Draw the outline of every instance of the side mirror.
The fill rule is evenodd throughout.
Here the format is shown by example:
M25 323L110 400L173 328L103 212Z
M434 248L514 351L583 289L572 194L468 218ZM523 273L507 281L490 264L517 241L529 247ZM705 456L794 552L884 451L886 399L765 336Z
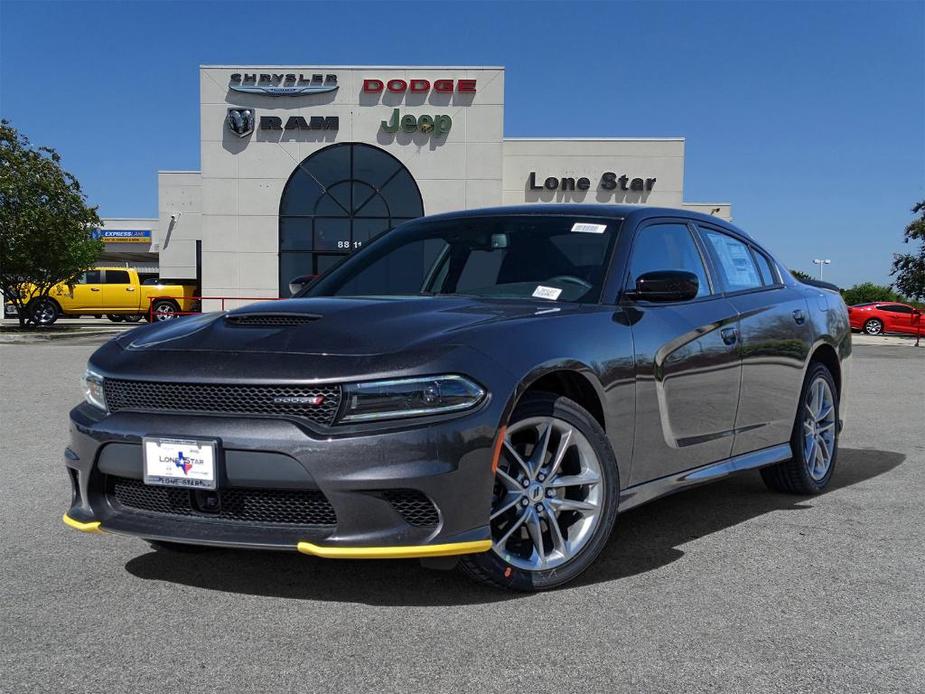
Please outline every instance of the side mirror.
M637 278L635 291L625 292L629 298L654 302L674 302L691 300L697 296L699 288L699 279L694 273L674 270L664 270L645 273Z
M294 296L308 285L312 283L319 275L314 274L303 275L292 278L289 283L290 296Z

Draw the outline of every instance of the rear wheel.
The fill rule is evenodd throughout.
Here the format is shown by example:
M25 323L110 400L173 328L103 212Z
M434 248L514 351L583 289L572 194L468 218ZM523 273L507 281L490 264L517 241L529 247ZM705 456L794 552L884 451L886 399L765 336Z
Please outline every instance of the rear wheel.
M761 474L766 485L773 490L799 494L817 494L823 492L828 485L836 465L838 446L839 405L837 388L827 367L817 362L812 362L806 378L791 438L792 460L761 469Z
M154 321L165 321L177 318L179 309L176 303L170 300L158 300L153 303L149 316L149 320Z
M555 588L572 580L589 567L604 547L614 525L619 494L618 468L606 435L594 417L576 403L563 397L547 393L526 394L516 408L508 426L497 473L490 515L493 547L491 551L467 556L460 562L464 571L477 580L513 590L534 591Z
M880 335L883 331L883 324L881 320L876 318L872 318L865 322L864 327L864 332L870 335Z
M143 314L129 314L122 317L125 322L134 323L139 322L144 317Z
M27 313L36 325L45 326L49 326L56 322L60 315L60 310L57 303L53 300L46 297L35 299L30 302L27 308Z
M124 318L123 317L122 315L114 314L107 314L107 317L110 321L115 322L122 322Z

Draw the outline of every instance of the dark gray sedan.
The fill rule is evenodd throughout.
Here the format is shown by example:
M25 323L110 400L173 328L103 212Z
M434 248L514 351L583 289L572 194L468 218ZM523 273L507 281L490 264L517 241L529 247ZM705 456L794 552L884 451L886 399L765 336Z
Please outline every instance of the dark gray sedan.
M607 542L618 513L669 493L744 470L759 469L770 489L804 495L823 492L835 471L851 345L847 311L837 292L797 282L771 254L741 230L716 218L680 210L639 207L558 205L486 209L422 218L389 231L298 292L296 298L140 327L102 346L88 362L85 401L71 411L71 442L64 455L74 492L64 522L83 531L134 534L167 551L231 547L288 550L332 558L418 558L439 569L458 564L476 579L511 589L536 590L560 586L587 569Z

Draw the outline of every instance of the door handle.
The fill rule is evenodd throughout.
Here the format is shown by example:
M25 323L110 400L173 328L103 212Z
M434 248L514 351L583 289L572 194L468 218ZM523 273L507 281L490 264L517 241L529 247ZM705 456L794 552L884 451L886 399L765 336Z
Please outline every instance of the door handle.
M127 287L125 290L129 292L131 292L135 291L135 288L133 287Z
M794 310L792 315L794 320L798 325L802 325L805 321L805 315L803 311L799 309Z
M721 329L721 336L725 344L730 346L735 344L737 342L738 334L738 330L733 327L729 327Z
M99 292L100 290L101 289L96 287L92 287L91 286L90 291L95 292Z

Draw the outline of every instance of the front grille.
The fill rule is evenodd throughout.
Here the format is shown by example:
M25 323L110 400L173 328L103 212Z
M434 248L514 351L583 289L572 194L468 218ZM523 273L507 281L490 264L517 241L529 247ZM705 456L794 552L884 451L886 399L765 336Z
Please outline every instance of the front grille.
M233 325L248 327L294 327L310 323L318 320L321 316L309 314L233 314L226 316L225 321Z
M198 511L193 498L193 493L190 489L148 485L139 480L110 476L107 481L107 496L120 506L144 513L194 517L258 524L271 524L332 526L336 524L336 516L333 508L322 492L313 490L262 489L258 488L233 488L216 490L220 503L219 512L205 513Z
M434 505L427 496L416 490L389 490L382 493L384 497L410 526L421 527L436 526L439 522L439 515Z
M337 385L307 386L174 383L105 379L104 386L107 403L111 411L177 412L219 414L287 415L303 418L320 424L329 425L333 423L341 400L341 388ZM320 397L320 404L310 404Z

